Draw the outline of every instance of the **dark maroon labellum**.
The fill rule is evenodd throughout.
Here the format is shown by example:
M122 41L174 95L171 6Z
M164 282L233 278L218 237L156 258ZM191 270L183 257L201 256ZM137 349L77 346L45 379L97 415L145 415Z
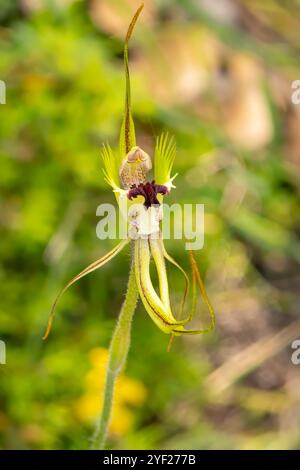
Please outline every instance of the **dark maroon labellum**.
M143 196L145 200L143 205L148 209L152 205L159 205L159 202L157 198L157 193L164 195L168 194L168 190L166 186L162 185L155 184L154 180L151 182L141 183L137 186L133 185L129 191L127 196L129 200L131 200L139 196Z

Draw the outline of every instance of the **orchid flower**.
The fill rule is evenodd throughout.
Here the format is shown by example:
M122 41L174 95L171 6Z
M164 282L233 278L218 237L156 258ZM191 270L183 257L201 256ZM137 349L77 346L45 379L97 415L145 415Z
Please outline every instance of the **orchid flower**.
M97 423L93 440L93 448L104 448L107 431L113 403L113 397L116 381L125 364L130 344L131 324L137 301L140 298L148 314L161 331L170 335L170 345L174 337L180 335L205 333L213 329L215 324L214 312L206 292L193 252L189 250L189 256L192 275L192 300L191 309L184 319L176 319L172 311L166 267L166 260L180 270L185 280L185 287L180 309L182 313L189 288L189 277L183 269L166 251L161 230L161 222L163 217L162 202L167 195L176 188L173 183L176 176L172 171L176 151L175 140L165 132L156 141L153 161L154 171L154 179L148 178L152 167L152 161L149 155L137 145L131 109L131 96L128 57L128 46L134 27L144 5L140 5L129 26L125 40L124 51L124 58L126 85L125 98L125 110L120 135L120 148L118 153L112 151L110 145L104 145L101 152L104 165L104 178L115 194L120 213L125 218L127 238L122 240L108 253L88 266L67 283L59 293L52 306L44 339L48 337L52 325L57 304L64 292L78 280L109 262L131 242L132 248L131 266L126 294L110 344L108 361L101 414ZM208 309L211 321L208 327L203 329L186 329L185 325L193 318L196 310L199 291ZM150 273L150 262L153 257L158 279L158 293L154 288Z
M134 246L133 253L133 263L137 289L140 298L146 310L156 325L165 333L175 335L205 333L214 328L215 322L214 312L206 292L193 252L189 252L192 275L193 291L192 307L186 318L177 320L172 311L165 260L169 261L181 271L185 279L185 289L181 309L182 311L189 286L189 279L186 273L174 259L167 253L161 232L160 223L163 216L160 206L164 199L175 187L173 182L177 174L171 175L176 152L175 140L166 133L162 134L156 141L153 163L154 169L154 180L149 179L148 175L153 166L150 156L137 145L134 124L131 111L131 95L128 59L128 46L134 27L144 5L140 5L131 22L125 39L124 52L124 59L126 83L125 102L125 110L120 135L120 146L119 153L113 152L109 145L104 145L101 152L104 165L104 176L106 181L112 189L121 209L121 202L125 200L128 204L128 238L120 242L117 246L104 256L88 266L65 285L58 295L52 307L44 339L49 335L57 304L63 293L73 284L83 277L112 260L131 240ZM211 320L210 325L204 329L189 330L184 327L193 317L196 309L198 289L206 303ZM150 274L150 261L152 257L157 270L159 285L159 294L155 291Z

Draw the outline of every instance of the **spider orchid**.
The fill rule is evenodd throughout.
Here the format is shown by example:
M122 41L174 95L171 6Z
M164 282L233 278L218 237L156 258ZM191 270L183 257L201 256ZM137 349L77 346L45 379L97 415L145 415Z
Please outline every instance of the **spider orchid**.
M163 133L156 141L154 156L154 179L149 179L148 175L152 167L151 157L136 144L135 130L131 110L131 95L128 59L128 46L134 27L143 8L142 4L135 14L128 29L124 46L124 60L126 84L125 101L125 110L120 135L120 149L118 154L112 151L109 145L104 145L101 151L104 165L104 176L106 181L111 187L114 193L121 212L128 209L128 237L120 242L117 246L104 256L88 266L65 285L58 295L52 307L44 339L49 335L57 303L65 291L78 280L112 260L131 240L133 244L133 259L136 282L139 295L146 310L156 325L164 332L173 336L185 334L195 334L207 332L214 328L215 320L213 309L207 295L192 250L189 255L192 274L193 296L191 311L185 319L177 320L173 315L170 301L169 288L165 260L170 262L181 271L185 280L185 288L181 307L182 311L189 287L189 279L186 273L174 259L166 252L160 228L160 223L163 217L161 206L164 198L174 189L173 180L177 175L171 175L176 149L174 139ZM207 329L188 330L184 327L192 318L196 310L198 291L199 290L207 306L211 321ZM159 294L155 291L150 274L150 263L152 257L157 270L159 286Z

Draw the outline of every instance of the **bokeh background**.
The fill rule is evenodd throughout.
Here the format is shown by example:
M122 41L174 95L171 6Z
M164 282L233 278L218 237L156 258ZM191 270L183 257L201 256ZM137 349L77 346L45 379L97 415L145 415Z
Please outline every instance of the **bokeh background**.
M217 318L217 329L209 335L176 339L171 352L167 352L168 337L159 331L140 304L135 315L129 361L118 385L108 444L110 448L133 449L292 449L300 447L300 366L291 364L292 342L300 338L299 299L300 226L299 217L300 107L291 103L291 82L300 78L300 2L296 0L217 0L147 0L130 49L134 113L140 145L151 154L155 136L165 129L176 135L178 150L175 166L177 187L168 201L205 203L205 246L197 255ZM7 365L0 365L0 447L7 449L87 449L99 408L108 345L126 289L129 261L128 251L75 286L62 299L51 336L45 343L41 340L53 298L66 280L113 247L115 241L100 241L95 236L97 205L115 201L103 179L99 149L103 140L117 145L123 105L124 86L122 60L122 42L128 23L140 0L18 0L0 0L0 79L7 83L7 103L0 106L1 198L0 339L7 343ZM166 242L169 252L188 269L187 254L181 240ZM169 268L173 302L178 303L182 286L181 276Z

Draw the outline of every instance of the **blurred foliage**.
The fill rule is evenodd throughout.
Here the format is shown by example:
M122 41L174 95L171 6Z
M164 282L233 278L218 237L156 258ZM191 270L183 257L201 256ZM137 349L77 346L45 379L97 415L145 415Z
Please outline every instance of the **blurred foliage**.
M81 421L93 421L98 418L102 408L103 396L108 358L108 350L103 348L95 348L90 353L90 360L92 367L85 377L86 392L75 402L74 407L75 412ZM114 406L112 412L111 421L109 425L109 432L116 434L125 434L131 429L132 425L133 415L129 406L140 406L144 404L147 393L143 384L136 380L132 380L121 372L116 384L114 399Z
M155 135L166 128L177 136L178 152L174 168L180 173L169 201L205 203L205 246L198 256L217 315L217 330L210 336L176 339L170 353L166 352L168 338L157 329L140 306L133 323L133 338L124 380L132 386L132 401L114 419L109 442L111 448L228 448L300 448L299 368L291 364L291 342L300 336L299 309L300 226L299 221L300 106L291 104L291 82L300 78L300 1L196 0L148 0L131 48L134 111L139 144L151 153ZM114 201L102 177L99 147L104 140L117 143L123 103L122 39L137 0L0 0L0 78L7 84L7 104L0 106L1 118L0 135L1 233L0 336L7 344L7 365L0 365L0 444L2 448L65 449L88 448L93 428L88 411L78 413L78 403L100 391L103 375L99 364L99 385L87 388L94 348L107 348L126 287L129 255L123 255L72 288L62 300L52 334L45 344L41 340L51 302L64 282L115 244L111 241L98 241L95 234L97 204ZM167 242L171 254L186 267L187 259L182 241ZM175 303L182 288L182 278L169 269Z

